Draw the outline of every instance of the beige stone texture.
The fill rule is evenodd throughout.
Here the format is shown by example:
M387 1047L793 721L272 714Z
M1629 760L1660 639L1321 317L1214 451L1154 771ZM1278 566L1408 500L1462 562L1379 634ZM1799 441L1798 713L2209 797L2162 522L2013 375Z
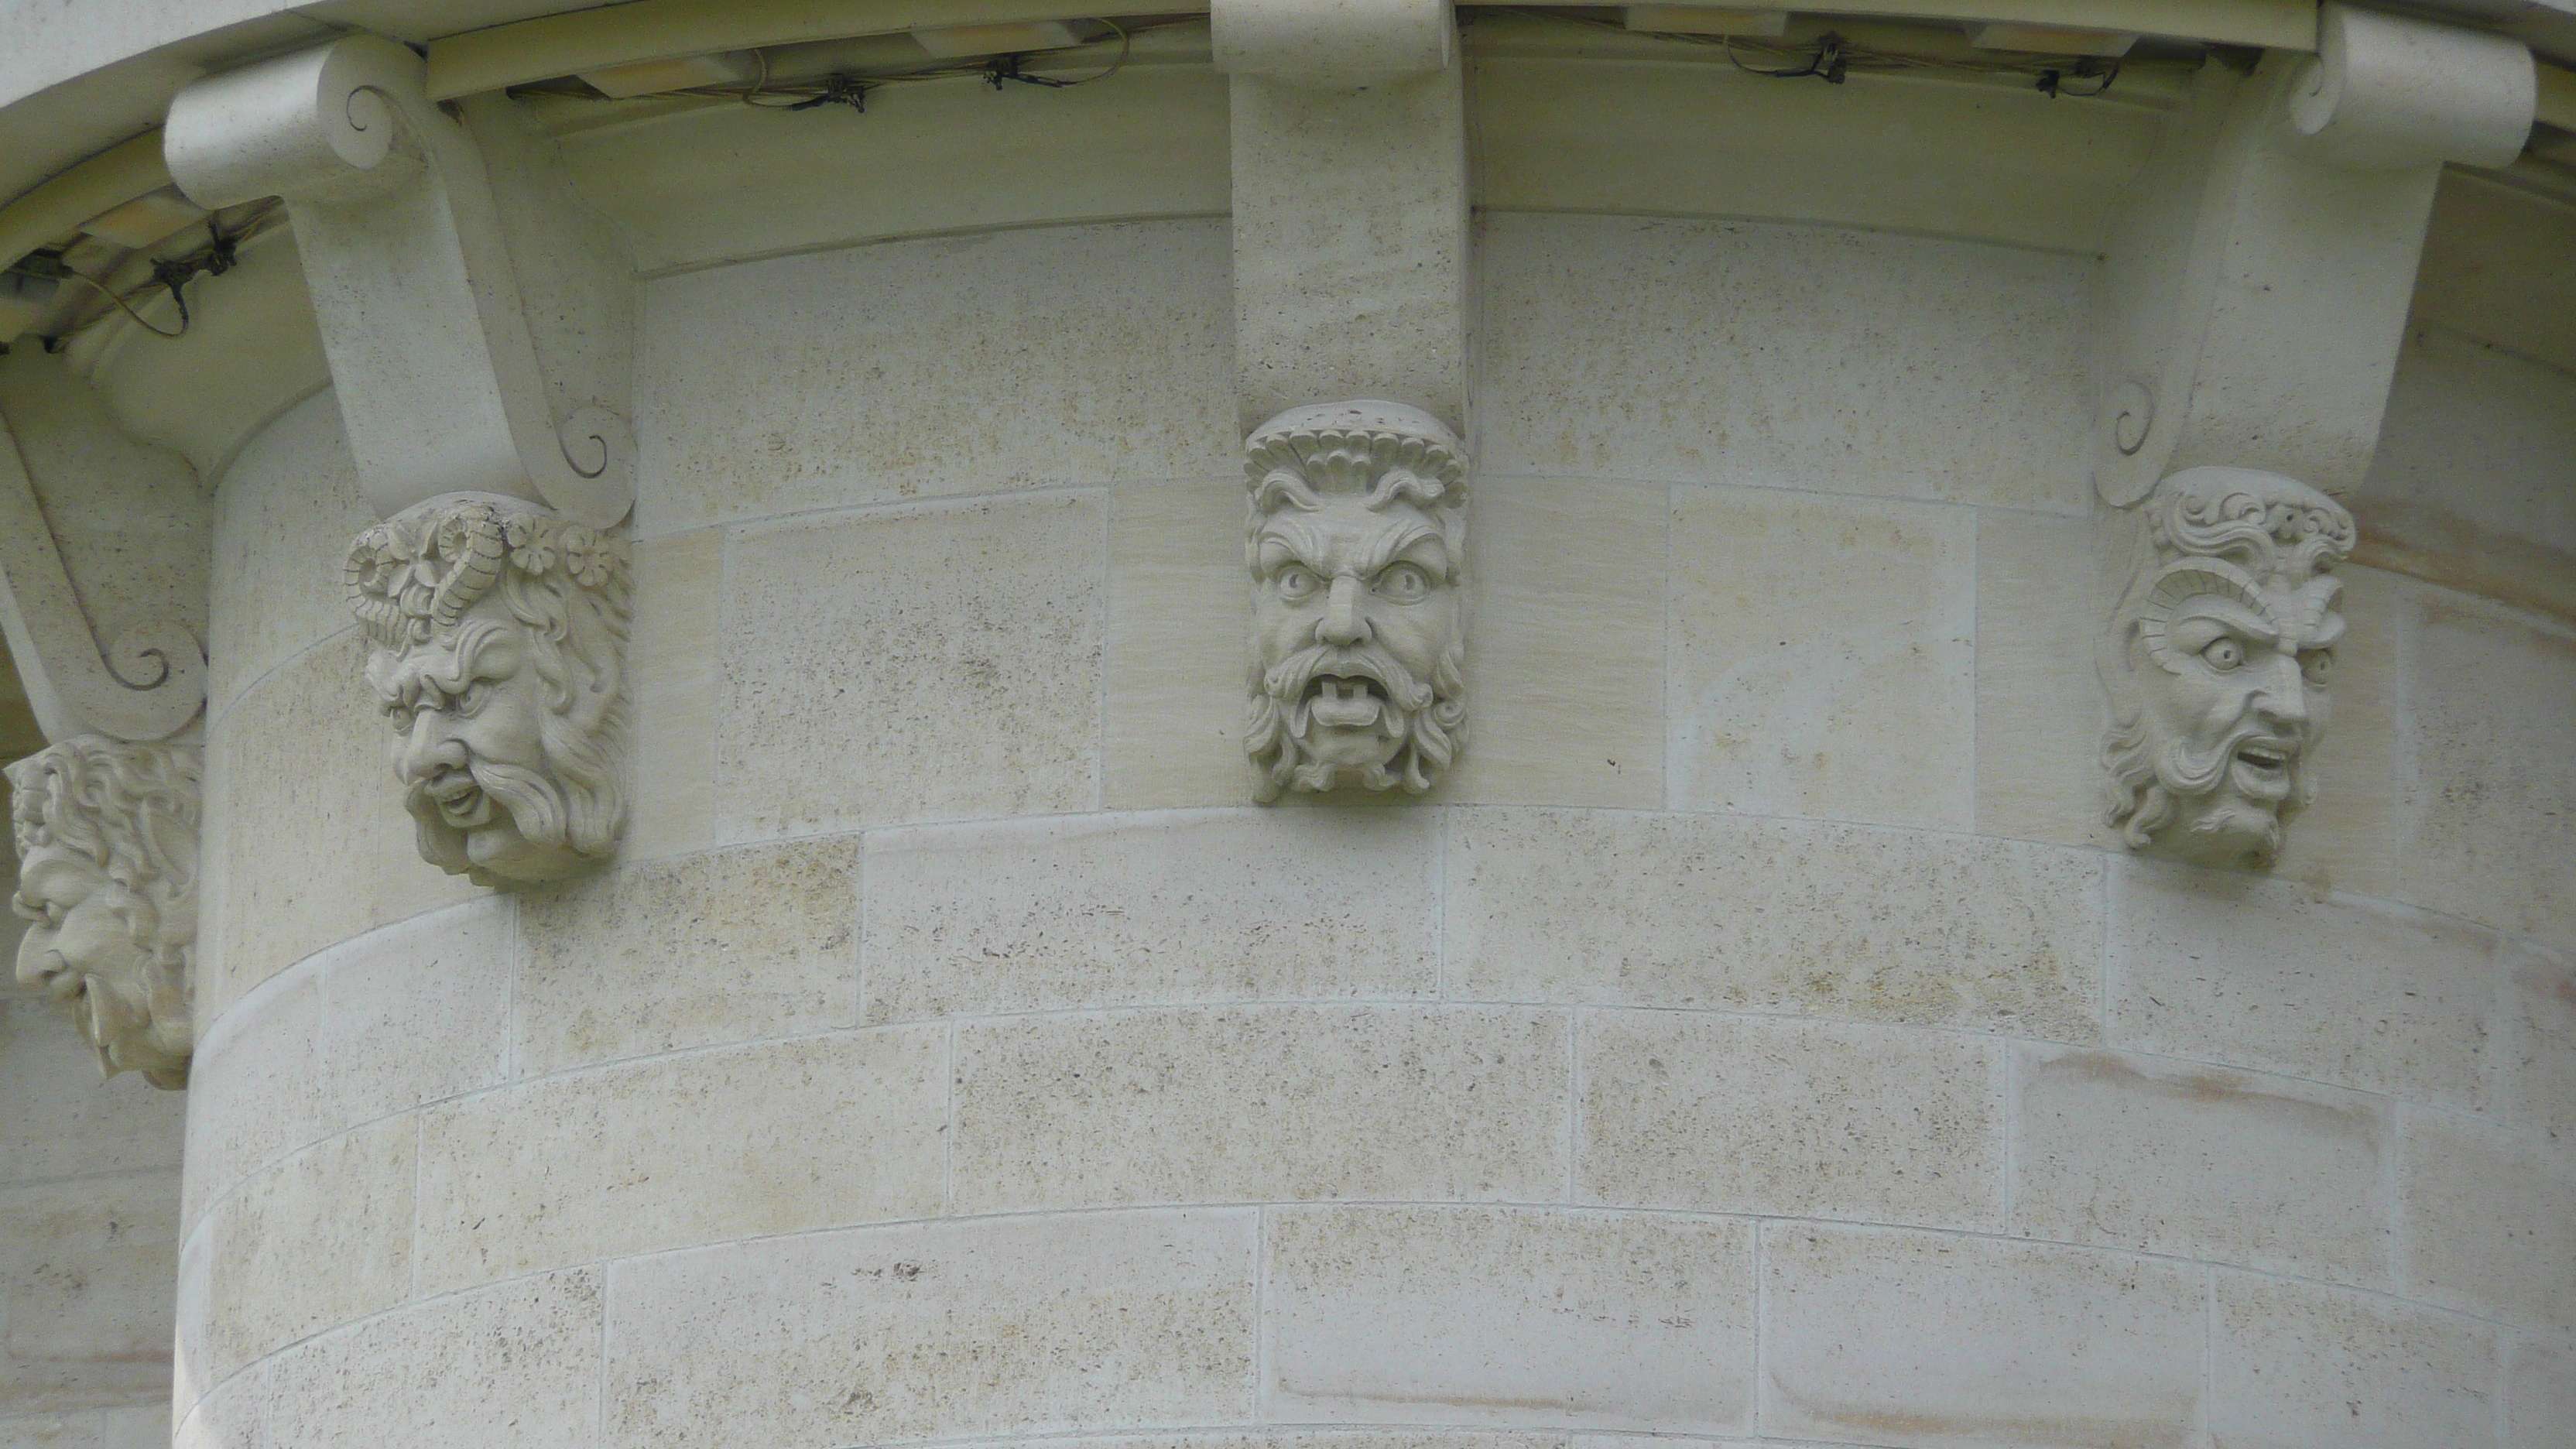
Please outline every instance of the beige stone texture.
M271 1449L272 1441L268 1431L269 1367L265 1363L240 1373L181 1412L174 1432L172 1406L157 1403L131 1412L141 1416L131 1443L106 1437L100 1449ZM0 1446L11 1442L0 1436Z
M1605 482L1477 476L1471 485L1469 541L1471 593L1468 614L1469 746L1445 784L1446 800L1653 809L1663 804L1667 489Z
M319 641L354 627L341 585L341 570L351 539L378 520L360 493L335 395L327 390L295 404L252 438L216 487L208 664L209 697L219 711L254 680Z
M2499 609L2427 589L2413 612L2408 727L2399 744L2404 792L2398 806L2397 849L2407 868L2398 889L2410 901L2566 947L2576 946L2576 875L2566 864L2576 857L2576 640Z
M2113 845L2115 837L2102 823L2100 744L2106 718L2102 691L2093 667L2096 640L2110 606L2095 546L2096 526L2090 519L1981 508L1976 515L1975 716L1975 828L1979 833L2083 846Z
M1487 218L1480 248L1480 460L1485 471L1756 485L2083 512L2089 503L2084 430L2092 413L2080 352L2095 263L2085 258L1878 232L1732 222L1499 214Z
M1104 804L1113 809L1240 805L1251 800L1255 777L1242 747L1250 626L1250 582L1244 559L1245 491L1238 467L1233 475L1210 481L1122 485L1112 492L1104 656Z
M1255 1214L1246 1210L1060 1216L1030 1220L890 1226L746 1243L613 1265L605 1402L608 1446L624 1449L733 1449L741 1445L827 1445L1250 1421L1256 1339Z
M1423 812L1269 812L1240 810L1005 822L1000 825L916 825L868 837L865 1015L870 1022L1072 1008L1328 998L1425 998L1435 992L1440 959L1434 819Z
M953 1144L953 1208L961 1213L1128 1203L1350 1198L1548 1201L1566 1182L1568 1047L1564 1013L1509 1009L1330 1006L1159 1011L970 1023L958 1029Z
M645 286L638 350L639 534L651 538L717 523L909 498L1026 488L1233 475L1237 471L1226 223L1189 221L1015 231L836 250L663 278Z
M1586 1011L1579 1038L1581 1088L1576 1183L1581 1200L1614 1205L1892 1222L1981 1230L2000 1228L2004 1217L2003 1048L1973 1037L1884 1026L1686 1013Z
M2206 1308L2203 1269L2095 1251L1896 1231L1776 1224L1765 1229L1762 1420L1766 1436L1919 1449L2163 1449L2189 1446L2201 1406Z
M1023 1011L1254 1000L1427 997L1436 991L1439 936L1434 818L1422 812L1269 812L1245 809L901 828L870 835L866 863L864 994L868 1022Z
M2336 646L2327 696L2326 731L2309 749L2301 768L2316 789L2312 804L2291 818L2282 851L2271 872L2276 877L2301 881L2312 888L2383 896L2393 894L2401 872L2397 830L2399 801L2398 744L2406 606L2418 587L2376 570L2346 565L2335 570L2345 586L2337 606L2348 627ZM2402 870L2412 872L2417 862L2407 857Z
M527 1076L676 1049L806 1034L855 1024L859 850L857 841L840 838L627 864L556 887L530 891L520 900L520 953L515 1000L517 1071Z
M1828 497L1768 489L1677 489L1672 518L1667 803L1679 808L1812 817L1965 831L1974 824L1976 518L1970 510L1926 504Z
M2111 868L2106 970L2111 1044L2142 1051L2217 1061L2473 1111L2486 1105L2494 1045L2494 1004L2502 971L2494 934L2462 922L2355 897L2317 898L2302 886L2243 875L2123 859Z
M319 1092L326 1130L334 1130L501 1083L507 1076L510 1053L512 901L488 895L381 929L330 951L320 963L324 994ZM260 1111L257 1099L235 1108Z
M2390 1285L2388 1162L2394 1136L2388 1106L2378 1099L2292 1081L2098 1051L2022 1048L2016 1066L2014 1228L2023 1235L2140 1250L2290 1273L2386 1290Z
M2514 1126L2544 1135L2563 1146L2576 1145L2576 963L2537 952L2522 952L2508 959L2505 988L2506 1037L2502 1116Z
M896 510L751 533L728 545L719 754L718 839L730 842L914 820L1068 811L1093 806L1098 791L1104 502L1097 494L1079 494Z
M1280 1422L1438 1423L1704 1433L1749 1429L1753 1399L1754 1289L1752 1230L1747 1224L1616 1214L1508 1209L1351 1207L1277 1210L1265 1214L1263 1418Z
M2427 1113L2406 1113L2398 1182L2401 1292L2408 1297L2518 1324L2576 1332L2576 1164L2562 1151L2514 1133Z
M378 1122L317 1143L256 1173L214 1208L182 1245L178 1267L178 1402L190 1403L239 1369L289 1343L385 1310L409 1296L413 1284L415 1124L405 1116Z
M1956 1026L2086 1043L2099 1038L2100 858L2084 852L1955 836L1699 814L1660 815L1527 810L1453 811L1445 855L1448 990L1472 998L1744 1009Z
M2420 1307L2334 1289L2221 1271L2215 1277L2209 1428L2213 1441L2230 1449L2353 1449L2357 1446L2471 1446L2495 1442L2498 1343L2493 1328Z
M719 655L724 531L711 528L635 543L633 551L634 609L626 672L634 733L628 782L629 822L621 853L627 861L700 850L713 843L717 708L722 674Z
M172 1301L178 1235L176 1177L168 1169L150 1169L49 1184L0 1188L0 1421L24 1415L55 1415L126 1404L166 1391L171 1376Z
M2525 1336L2517 1336L2506 1350L2504 1380L2505 1420L2502 1449L2563 1449L2576 1435L2576 1352Z
M464 1449L587 1449L598 1444L604 1274L587 1269L536 1276L415 1305L282 1354L270 1369L269 1435L276 1449L306 1446L409 1445Z
M1648 1449L1647 1441L1624 1436L1526 1432L1490 1432L1392 1427L1349 1429L1283 1427L1278 1429L1110 1436L1086 1436L1058 1441L1082 1449L1615 1449L1619 1446ZM1660 1437L1652 1442L1654 1449L1690 1449L1707 1441ZM1025 1440L987 1441L960 1449L1017 1449ZM1733 1449L1752 1449L1752 1445L1737 1445Z
M96 1056L65 1006L34 995L0 997L0 1104L0 1186L177 1166L187 1096L153 1089L134 1073L101 1082ZM5 976L8 953L0 953L0 976Z
M325 1001L321 970L306 968L273 977L209 1027L202 1018L186 1096L175 1100L195 1106L186 1121L183 1220L193 1231L208 1206L260 1166L327 1135L325 1103L321 1095Z
M535 1082L429 1109L420 1118L420 1285L434 1292L537 1270L706 1241L933 1213L939 1206L945 1092L943 1033L913 1029L854 1033L686 1054Z

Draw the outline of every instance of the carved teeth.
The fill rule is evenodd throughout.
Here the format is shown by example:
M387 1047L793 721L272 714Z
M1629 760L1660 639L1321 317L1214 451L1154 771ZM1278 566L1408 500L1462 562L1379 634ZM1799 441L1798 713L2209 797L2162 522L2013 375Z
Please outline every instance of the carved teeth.
M1308 703L1313 718L1327 726L1347 728L1363 727L1378 721L1383 711L1383 700L1376 681L1363 678L1319 674L1312 683Z

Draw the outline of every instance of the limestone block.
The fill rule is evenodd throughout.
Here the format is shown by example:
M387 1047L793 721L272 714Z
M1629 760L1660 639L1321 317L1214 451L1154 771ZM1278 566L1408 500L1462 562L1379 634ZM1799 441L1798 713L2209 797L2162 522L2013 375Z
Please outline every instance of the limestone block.
M216 487L208 662L210 704L219 712L249 684L294 655L349 627L348 610L338 583L338 569L349 539L377 520L360 492L335 398L327 390L296 404L252 437Z
M386 1444L477 1446L481 1449L591 1449L598 1440L603 1308L602 1272L594 1268L542 1275L423 1303L299 1347L276 1361L271 1370L269 1433L276 1446Z
M2493 1050L2491 1016L2502 969L2494 934L2458 921L2354 897L2321 899L2292 884L2124 859L2111 866L2107 969L2110 1043L2142 1051L2218 1061L2473 1111L2484 1107Z
M182 1219L193 1232L208 1207L257 1168L330 1134L324 1120L333 1113L322 1097L323 1019L326 1008L321 970L311 967L274 976L201 1032L185 1102L196 1105L186 1124Z
M2271 873L2318 889L2391 896L2401 868L2395 845L2400 786L2398 747L2405 609L2417 586L2392 575L2346 563L2335 570L2345 587L2336 607L2348 627L2333 653L2329 728L2309 745L2303 767L2318 784L2315 800L2298 815Z
M2055 848L1819 823L1747 820L1721 816L1521 810L1454 811L1445 858L1448 978L1451 994L1483 999L1737 1008L1969 1027L2089 1043L2099 1037L2100 861L2089 854Z
M717 523L899 499L1044 487L1232 475L1237 471L1225 223L1197 219L1081 228L1057 227L826 251L662 278L645 286L637 383L641 447L637 531L648 538Z
M97 1174L177 1167L186 1097L152 1090L137 1076L99 1083L95 1054L81 1038L59 1003L36 996L0 997L0 1101L9 1104L0 1118L0 1186Z
M1104 501L1094 493L898 510L748 533L728 545L716 834L728 842L922 819L995 816L1088 808L1097 800Z
M1664 1012L1591 1012L1582 1019L1576 1186L1581 1200L1611 1205L1896 1222L1986 1231L2001 1226L2004 1211L2003 1048L1975 1038L1882 1026Z
M1475 486L1467 671L1474 690L1474 739L1444 792L1450 801L1653 809L1663 804L1666 489L1613 483L1478 477Z
M1265 1215L1263 1417L1274 1421L1568 1426L1684 1433L1746 1429L1751 1419L1755 1299L1752 1231L1746 1224L1607 1214L1472 1208L1277 1209Z
M126 1407L0 1418L0 1449L175 1449L265 1449L253 1436L259 1427L256 1420L226 1425L235 1435L228 1440L214 1438L192 1425L182 1424L174 1441L168 1405L157 1402Z
M157 1403L130 1412L136 1417L130 1442L103 1435L99 1449L270 1449L273 1442L268 1432L268 1366L264 1364L245 1370L179 1413L175 1433L171 1406ZM0 1446L10 1442L0 1437Z
M1462 425L1466 391L1468 234L1463 66L1452 66L1356 93L1312 89L1252 74L1234 74L1230 82L1231 212L1233 247L1234 359L1240 433L1287 408L1338 399L1379 398L1425 410L1455 430Z
M865 872L864 998L868 1022L1026 1011L1227 1001L1431 996L1438 968L1435 820L1415 812L1297 812L1286 816L1246 809L901 828L870 835Z
M856 1023L858 842L844 838L625 864L593 879L529 894L520 904L516 1011L517 1071L524 1076L670 1050L809 1033Z
M324 993L320 1093L330 1131L501 1083L509 1070L511 1012L511 902L487 897L386 927L333 950L321 960ZM256 1098L235 1104L230 1111L258 1113L265 1103Z
M2510 963L2505 991L2506 1042L2502 1112L2508 1123L2565 1145L2576 1144L2576 964L2537 952L2525 952Z
M2546 485L2576 444L2576 412L2570 409L2571 378L2527 349L2508 350L2487 340L2538 318L2477 318L2483 325L2467 336L2445 328L2411 327L2399 353L2383 423L2381 444L2354 504L2367 520L2376 518L2380 499L2413 506L2399 517L2411 522L2430 513L2449 516L2475 528L2477 541L2489 550L2517 539L2576 554L2576 507ZM2423 290L2476 277L2429 257L2418 284ZM2484 198L2456 197L2447 190L2436 201L2436 237L2447 207L2476 204ZM2474 232L2487 247L2509 224L2490 220ZM2479 440L2473 449L2456 446L2462 436Z
M613 1449L729 1449L747 1443L825 1445L1154 1425L1218 1425L1250 1421L1255 1347L1255 1214L1248 1210L1131 1213L870 1228L743 1243L613 1265L605 1417Z
M1285 1427L1267 1430L1181 1432L1155 1435L1090 1437L1079 1440L1084 1449L1616 1449L1620 1446L1648 1449L1643 1441L1616 1435L1568 1435L1402 1428L1341 1429ZM1655 1449L1690 1449L1706 1441L1658 1437ZM1011 1449L1023 1441L990 1441L960 1449ZM1752 1445L1736 1445L1731 1449L1752 1449Z
M1106 614L1103 797L1110 809L1237 805L1251 798L1254 778L1242 748L1245 640L1250 628L1242 560L1245 502L1239 475L1221 481L1123 485L1113 490Z
M2576 1168L2563 1153L2515 1134L2425 1113L2407 1113L2398 1175L2400 1292L2417 1299L2522 1325L2576 1332Z
M681 1055L547 1080L430 1108L420 1118L420 1283L426 1293L540 1269L735 1235L790 1232L857 1221L927 1215L939 1209L945 1096L943 1032L914 1029L847 1034Z
M2214 1275L2209 1426L2214 1441L2237 1449L2347 1449L2356 1445L2473 1445L2493 1442L2496 1429L2497 1340L2492 1327L2412 1305L2323 1287L2221 1271Z
M2201 1404L2206 1307L2202 1269L2094 1251L1892 1231L1781 1224L1765 1230L1763 1426L1767 1435L1925 1449L2042 1444L2107 1446L2189 1444Z
M0 1368L0 1423L13 1416L64 1413L148 1399L169 1382L172 1324L170 1289L176 1270L176 1178L167 1168L0 1190Z
M2504 1378L2505 1422L2503 1449L2554 1449L2565 1444L2571 1426L2576 1426L2576 1354L2527 1336L2516 1336L2507 1351Z
M634 771L629 793L630 819L622 854L629 861L702 849L712 843L724 536L721 530L706 529L637 543L633 549L634 615L628 653L627 680L632 705Z
M1353 1006L1154 1011L1100 1016L1044 1017L962 1025L958 1030L953 1143L953 1209L966 1213L1121 1203L1335 1198L1529 1200L1555 1199L1565 1182L1568 1093L1567 1019L1561 1011Z
M1976 519L1968 510L1922 504L1830 498L1775 490L1691 489L1676 492L1673 510L1668 801L1672 806L1964 830L1974 822Z
M182 1245L178 1270L178 1400L188 1403L241 1368L288 1343L383 1310L408 1297L413 1286L415 1129L412 1119L397 1116L309 1146L253 1175L211 1212Z
M2576 640L2502 610L2428 590L2419 594L2410 639L2413 666L2400 751L2405 790L2398 807L2398 858L2407 863L2398 888L2404 899L2565 946L2576 944L2576 880L2565 864L2576 857Z
M2016 1065L2014 1228L2025 1235L2230 1263L2382 1289L2390 1287L2388 1161L2393 1142L2389 1110L2381 1100L2285 1080L2127 1057L2117 1053L2024 1048Z
M2104 707L2089 662L2106 600L2095 606L2103 585L2094 552L2095 525L2089 520L1998 509L1979 509L1976 520L1975 715L1975 827L1979 833L2079 845L2107 844L2111 837L2101 823L2099 747Z
M2079 351L2096 263L2090 259L1886 232L1761 224L1497 213L1486 219L1480 243L1479 463L1486 472L1734 484L2083 512L2088 502L2084 426L2090 410ZM1693 144L1692 170L1706 171L1706 147Z

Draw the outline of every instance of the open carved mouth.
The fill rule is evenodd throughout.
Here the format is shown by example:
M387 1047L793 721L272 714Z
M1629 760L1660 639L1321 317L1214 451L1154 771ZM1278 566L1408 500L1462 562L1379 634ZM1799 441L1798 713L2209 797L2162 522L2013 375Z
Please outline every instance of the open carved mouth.
M2264 800L2278 800L2286 797L2290 784L2290 768L2296 757L2296 747L2289 742L2275 737L2260 736L2241 741L2234 751L2232 769L2238 788L2249 797Z
M1329 727L1360 728L1376 723L1384 713L1387 703L1383 685L1375 679L1363 676L1317 675L1307 685L1305 701L1314 720Z
M441 772L424 787L425 792L437 807L443 822L460 829L476 828L485 823L490 813L489 801L468 770L450 769Z

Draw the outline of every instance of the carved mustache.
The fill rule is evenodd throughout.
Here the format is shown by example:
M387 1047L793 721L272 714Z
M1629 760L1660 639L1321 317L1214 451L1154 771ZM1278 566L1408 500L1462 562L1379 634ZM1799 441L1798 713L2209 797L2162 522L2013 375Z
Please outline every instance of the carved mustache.
M1405 713L1417 713L1432 704L1433 690L1390 653L1374 642L1355 646L1312 645L1267 670L1263 678L1264 693L1296 710L1302 705L1309 686L1321 675L1365 679L1377 682L1394 708ZM1303 718L1300 710L1297 733L1303 734Z
M2251 720L2238 723L2208 754L2195 754L2187 741L2178 740L2159 753L2156 763L2159 780L2169 789L2183 795L2199 795L2214 789L2245 743L2259 739L2285 741L2287 762L2294 771L2305 751L2309 732L2305 725L2291 724L2276 728Z
M502 808L520 835L533 843L560 845L566 841L570 818L569 804L560 787L549 776L532 769L477 757L468 759L464 767L479 790ZM405 790L405 806L417 819L448 828L433 787L443 774L412 782Z

